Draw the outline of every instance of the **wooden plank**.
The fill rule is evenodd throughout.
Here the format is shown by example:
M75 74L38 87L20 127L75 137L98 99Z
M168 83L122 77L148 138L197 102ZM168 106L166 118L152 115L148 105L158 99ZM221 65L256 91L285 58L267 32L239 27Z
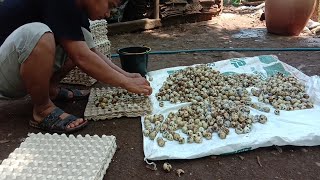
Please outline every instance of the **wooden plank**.
M108 35L112 35L117 34L126 33L144 30L147 30L157 28L162 26L160 19L150 19L146 18L144 19L135 20L131 21L123 22L108 24Z

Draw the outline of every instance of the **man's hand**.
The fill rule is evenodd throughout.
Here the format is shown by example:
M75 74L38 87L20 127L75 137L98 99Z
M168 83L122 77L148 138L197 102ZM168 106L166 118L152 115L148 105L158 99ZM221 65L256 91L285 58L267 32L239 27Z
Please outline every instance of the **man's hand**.
M143 77L138 73L126 73L125 76L131 78L138 78Z
M128 79L128 80L124 86L124 88L131 92L138 94L142 94L147 95L147 96L152 94L152 88L150 86L149 82L144 78L140 76L141 77L129 78Z

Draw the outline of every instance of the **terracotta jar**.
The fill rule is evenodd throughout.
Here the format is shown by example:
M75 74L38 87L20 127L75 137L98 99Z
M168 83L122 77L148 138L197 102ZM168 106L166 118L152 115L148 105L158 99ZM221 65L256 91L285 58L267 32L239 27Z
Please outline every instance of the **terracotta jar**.
M265 14L266 24L268 32L280 35L293 36L298 36L307 23L311 16L315 8L316 4L316 0L266 0L265 5Z

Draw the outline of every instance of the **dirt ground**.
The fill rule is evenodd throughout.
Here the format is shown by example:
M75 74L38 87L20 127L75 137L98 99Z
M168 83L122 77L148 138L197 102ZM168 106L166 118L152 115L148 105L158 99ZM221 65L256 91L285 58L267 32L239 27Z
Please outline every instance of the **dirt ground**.
M112 52L115 53L118 48L135 45L145 45L151 47L153 51L162 50L173 50L203 48L243 47L248 48L265 47L276 48L299 47L319 47L320 39L314 36L284 37L272 35L267 33L264 22L259 22L259 15L248 14L240 15L228 10L219 17L215 17L210 21L166 27L139 33L118 35L109 37L112 44ZM190 160L168 160L172 165L174 169L182 169L186 172L180 179L312 179L320 179L320 146L310 147L302 147L286 146L281 148L271 147L262 148L238 154L223 156L213 156ZM157 161L158 171L153 171L147 168L143 160L144 156L143 152L141 126L139 118L122 118L118 119L95 122L91 122L88 127L77 133L81 134L116 135L118 149L105 175L105 179L179 179L174 172L166 173L160 169L164 161ZM273 54L277 55L279 59L299 69L308 75L320 75L319 62L320 52L212 52L210 53L201 53L166 55L150 55L149 60L149 71L176 66L212 62L234 57ZM27 133L40 131L28 126L28 122L32 117L32 105L29 97L20 100L10 101L0 101L0 161L4 159L27 137ZM56 104L74 115L82 116L86 105L86 101L73 102ZM116 58L115 63L120 64ZM259 164L257 158L260 160L261 166ZM8 142L1 140L9 140Z

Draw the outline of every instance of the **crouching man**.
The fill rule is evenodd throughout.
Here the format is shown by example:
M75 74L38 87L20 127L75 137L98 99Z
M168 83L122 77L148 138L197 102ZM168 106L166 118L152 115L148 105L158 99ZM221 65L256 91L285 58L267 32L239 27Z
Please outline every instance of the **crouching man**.
M114 86L124 88L131 92L141 94L150 95L152 90L148 82L138 74L128 73L112 63L106 56L94 49L94 45L92 37L89 31L89 23L88 18L95 20L106 18L110 15L110 9L118 5L118 0L4 0L0 5L0 96L8 98L18 98L29 94L34 105L33 110L33 118L30 122L30 125L50 132L69 133L84 127L87 123L87 121L66 113L62 110L54 105L52 101L59 100L67 100L80 99L88 96L89 91L83 91L58 87L60 80L72 69L77 66L83 71L94 78L104 83Z

